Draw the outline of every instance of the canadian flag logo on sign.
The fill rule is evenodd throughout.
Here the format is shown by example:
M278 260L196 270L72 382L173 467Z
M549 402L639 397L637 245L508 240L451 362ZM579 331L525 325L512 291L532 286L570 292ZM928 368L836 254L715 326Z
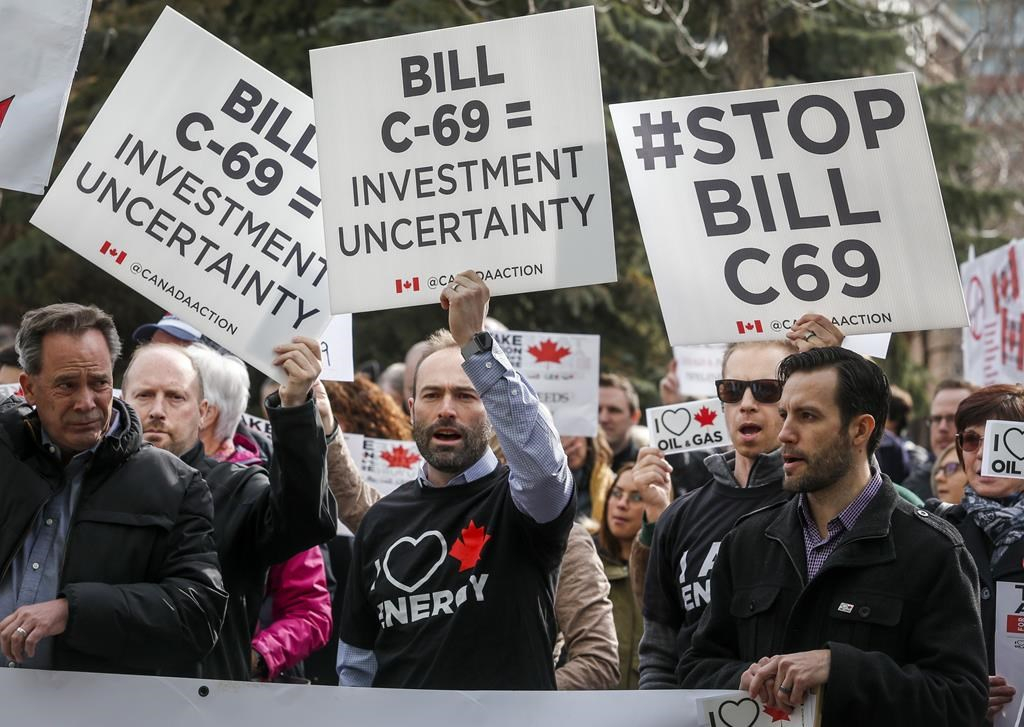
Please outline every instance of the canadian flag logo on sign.
M420 285L418 276L407 280L401 279L395 279L395 292L398 294L408 291L418 292L420 289Z
M751 332L763 333L763 327L760 319L755 320L750 322L746 321L736 321L738 333L743 334Z

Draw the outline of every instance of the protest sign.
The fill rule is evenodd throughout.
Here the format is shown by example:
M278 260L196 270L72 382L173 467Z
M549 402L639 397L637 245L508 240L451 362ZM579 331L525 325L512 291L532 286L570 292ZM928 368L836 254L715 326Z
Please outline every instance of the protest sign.
M1024 479L1024 422L1010 421L988 420L985 426L982 476L1006 477Z
M961 279L970 316L970 326L963 331L962 341L965 379L983 386L991 384L1024 380L1024 307L1021 296L1022 284L1019 266L1024 263L1024 240L1018 240L961 264Z
M0 187L40 195L49 181L58 139L82 45L91 7L91 0L48 0L44 2L26 2L22 0L0 0L0 140Z
M353 381L354 375L352 333L352 316L348 314L341 314L332 317L329 324L320 337L321 344L322 366L321 379L327 381Z
M651 445L656 446L666 455L693 450L706 449L729 444L730 440L721 401L715 398L692 402L651 408L646 409L646 419L651 438Z
M400 485L415 479L419 476L422 460L415 442L382 439L363 436L361 449L357 449L349 445L350 452L361 473L366 484L376 489L383 495L391 494Z
M439 30L311 51L311 66L318 135L332 311L341 312L369 311L432 303L453 275L470 268L479 272L495 296L616 280L604 120L593 8L588 7Z
M276 380L284 381L283 371L272 366L273 347L299 334L317 338L330 321L311 99L168 8L160 17L31 221L79 254Z
M354 724L379 725L406 725L412 720L420 727L449 727L456 724L480 724L489 727L564 727L567 715L578 715L590 727L699 727L704 724L698 713L697 700L727 692L723 690L583 691L516 692L512 691L462 691L376 688L372 689L207 680L0 668L0 701L4 706L5 725L121 725L144 724L148 727L180 727L184 725L245 725L249 727L278 727L283 724L330 724L340 716Z
M967 318L914 75L904 74L612 105L611 112L670 340L675 345L775 338L804 312L826 315L847 334L947 328L966 325Z
M722 361L727 345L722 344L675 346L673 352L679 384L679 392L682 396L702 398L715 395L715 381L722 377Z
M702 722L705 727L771 727L777 723L783 722L792 727L815 727L820 721L817 696L813 692L807 695L804 705L799 706L790 713L782 709L767 706L759 699L752 698L745 692L738 691L730 694L706 698L699 700Z
M1024 584L1007 582L997 582L994 646L994 660L996 673L1006 678L1008 684L1015 687L1017 691L1012 701L1003 708L994 718L994 727L1020 727L1022 714L1024 714Z
M550 410L557 430L562 436L596 437L598 424L598 386L600 363L600 335L515 331L495 331L491 335L508 357L510 363L531 384L539 399Z

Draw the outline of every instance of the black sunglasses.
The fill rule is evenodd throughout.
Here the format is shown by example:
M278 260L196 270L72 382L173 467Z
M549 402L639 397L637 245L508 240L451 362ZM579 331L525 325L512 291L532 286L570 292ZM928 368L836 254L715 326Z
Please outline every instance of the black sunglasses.
M717 396L721 402L730 404L737 403L742 400L745 390L749 387L755 400L767 404L776 403L780 400L782 392L782 383L776 379L763 379L750 381L734 379L722 379L715 382L716 386Z
M984 437L971 430L956 433L956 442L962 451L971 453L977 451L981 445Z

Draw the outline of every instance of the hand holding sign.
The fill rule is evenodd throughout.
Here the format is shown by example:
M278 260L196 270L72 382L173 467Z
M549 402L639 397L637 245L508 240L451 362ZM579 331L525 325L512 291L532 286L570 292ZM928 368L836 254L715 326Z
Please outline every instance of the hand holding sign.
M475 334L484 330L484 323L487 313L490 292L479 275L471 269L453 277L452 282L442 290L440 300L442 308L449 312L449 329L460 347L466 345Z
M831 654L829 648L770 657L767 661L758 662L756 671L750 679L746 688L752 698L767 693L766 705L771 706L778 706L790 713L795 707L803 705L807 697L812 690L827 683L830 674ZM763 690L769 680L774 680L774 689Z
M787 338L802 352L818 347L841 346L845 337L839 328L829 319L819 314L808 313L800 317L786 334Z
M657 447L645 447L639 450L636 464L633 469L633 481L637 486L643 500L645 516L648 523L656 522L671 500L672 491L671 478L672 466L666 461L665 456Z
M279 392L282 406L287 407L299 406L305 402L321 372L321 354L319 342L309 337L297 336L289 343L274 347L275 358L272 363L284 369L288 380L280 387Z

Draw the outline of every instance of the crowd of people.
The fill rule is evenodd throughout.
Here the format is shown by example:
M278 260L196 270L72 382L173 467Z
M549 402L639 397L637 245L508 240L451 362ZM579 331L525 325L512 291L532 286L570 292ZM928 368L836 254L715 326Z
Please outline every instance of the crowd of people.
M139 329L115 398L114 366L122 346L112 317L92 306L59 303L25 313L10 349L0 350L0 377L21 389L0 403L0 645L5 667L381 687L445 689L740 689L787 713L818 692L824 725L982 725L1010 703L1019 687L997 672L994 656L996 582L1024 582L1024 480L982 475L982 443L989 420L1024 421L1024 386L944 381L934 386L925 447L905 437L913 405L872 361L841 347L843 332L819 314L802 316L782 340L734 344L727 349L715 391L724 408L730 446L667 456L647 441L637 391L627 377L609 371L600 377L596 437L560 436L550 413L489 333L489 290L474 272L456 275L440 296L450 322L373 380L322 383L319 343L301 336L273 348L282 376L260 392L269 435L244 424L250 386L246 365L173 316ZM385 496L367 484L341 433L414 441L423 462L416 477ZM663 404L683 402L674 363L659 386Z

